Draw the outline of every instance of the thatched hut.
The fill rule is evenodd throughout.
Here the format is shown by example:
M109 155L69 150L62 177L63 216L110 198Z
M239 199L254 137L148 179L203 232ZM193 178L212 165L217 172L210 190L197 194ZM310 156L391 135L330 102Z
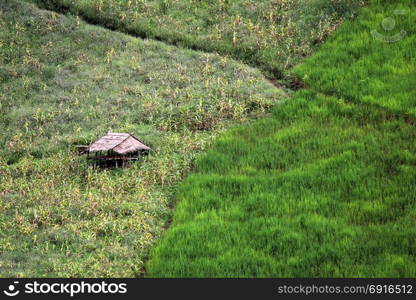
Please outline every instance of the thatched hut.
M93 160L101 164L105 164L107 166L123 167L130 162L138 159L140 155L148 153L151 149L136 137L131 134L125 133L115 133L109 132L107 134L88 146L80 146L78 149L80 154L87 154L89 159Z

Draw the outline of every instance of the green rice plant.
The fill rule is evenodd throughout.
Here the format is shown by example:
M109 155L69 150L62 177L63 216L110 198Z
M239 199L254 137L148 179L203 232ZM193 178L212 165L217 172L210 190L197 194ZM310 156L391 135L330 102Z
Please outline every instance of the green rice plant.
M150 260L147 265L148 276L155 277L414 277L416 273L415 247L416 229L414 225L416 185L415 129L402 120L387 120L388 112L375 109L371 106L353 104L305 90L297 93L292 100L276 107L272 117L263 119L250 126L241 126L221 135L210 150L198 160L195 171L182 183L176 194L176 206L172 225L152 251Z
M294 94L291 100L275 107L273 116L245 126L240 126L221 135L210 150L197 161L195 171L181 184L176 195L176 209L171 227L151 252L151 258L147 264L148 275L155 277L416 277L416 232L415 221L416 191L416 132L414 128L415 94L415 73L414 2L373 0L368 8L361 9L356 20L344 23L322 48L302 65L296 67L295 72L306 84L307 89ZM406 35L394 43L387 43L372 32L397 10L404 13L397 29L406 31ZM311 4L325 5L325 1L315 1Z
M374 0L371 6L360 11L360 17L352 22L348 21L322 46L320 51L295 69L295 74L303 80L307 87L326 94L340 96L357 103L362 102L385 108L395 114L405 114L414 119L416 115L416 50L416 26L416 3L412 1L390 1ZM391 27L386 26L391 23Z

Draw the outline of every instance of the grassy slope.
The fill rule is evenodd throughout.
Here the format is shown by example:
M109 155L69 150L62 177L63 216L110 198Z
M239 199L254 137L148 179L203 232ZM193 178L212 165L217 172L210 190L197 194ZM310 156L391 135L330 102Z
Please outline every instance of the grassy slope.
M305 63L295 69L295 73L306 83L307 87L323 93L342 97L354 102L364 102L385 108L397 115L402 114L415 118L416 114L416 48L416 2L410 0L398 1L391 4L386 0L372 1L379 4L361 10L360 18L353 22L348 22L338 30L336 34L323 45L320 51ZM404 31L403 39L393 43L387 43L373 37L373 30L387 38L401 35ZM382 25L384 20L389 17L393 18L396 26L390 31L386 31ZM396 9L400 13L401 9L405 14L395 14Z
M75 14L79 14L94 22L117 29L145 37L157 38L172 44L230 55L262 69L278 78L312 52L316 45L323 41L328 34L334 30L343 19L353 18L355 9L366 1L358 0L287 0L270 1L234 0L199 1L191 0L157 0L153 1L133 0L108 0L104 1L88 0L30 0L41 4L51 9L68 9Z
M196 171L180 187L173 224L153 252L148 265L149 275L159 277L182 276L214 277L323 276L361 276L416 277L416 131L406 115L414 112L414 78L408 78L414 74L415 36L410 34L397 44L384 44L369 39L369 29L376 28L384 16L390 16L396 8L405 8L414 19L414 3L404 0L394 2L374 0L369 9L363 9L357 22L345 24L330 40L329 44L297 70L311 88L336 95L326 96L315 91L302 91L297 93L292 100L276 107L273 117L258 121L254 125L240 127L220 137L212 149L198 161ZM402 28L411 34L415 30L406 18ZM360 83L365 79L366 85Z
M85 24L77 19L39 10L33 6L19 1L0 1L0 175L0 276L139 276L143 271L143 263L150 247L162 231L163 226L170 213L172 186L187 173L195 156L202 151L216 134L229 124L244 121L251 115L265 113L283 94L264 79L260 72L221 57L173 47L156 42L137 39ZM90 142L108 130L132 132L140 137L156 151L140 164L125 170L99 171L86 164L85 159L75 157L73 145Z

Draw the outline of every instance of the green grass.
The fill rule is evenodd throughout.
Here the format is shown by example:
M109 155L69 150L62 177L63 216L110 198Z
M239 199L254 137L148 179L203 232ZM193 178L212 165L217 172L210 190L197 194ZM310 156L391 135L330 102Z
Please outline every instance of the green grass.
M263 0L259 1L247 0L197 0L156 0L152 1L138 0L108 0L104 1L88 0L31 0L50 9L66 10L80 15L93 22L112 28L140 36L159 39L180 46L228 55L260 68L271 76L280 79L295 65L311 54L316 47L345 19L353 19L355 10L367 1L359 0Z
M415 225L416 173L416 132L413 127L400 120L387 121L387 113L378 112L367 106L360 106L310 92L297 93L294 99L277 108L272 117L259 121L254 126L244 126L221 136L210 151L199 160L196 171L182 184L178 192L173 224L153 251L148 267L149 276L164 277L385 277L416 276L416 229Z
M187 174L195 157L208 146L213 137L230 125L246 121L253 117L264 115L276 101L286 98L284 93L265 80L259 71L218 55L204 53L168 46L159 42L138 39L85 24L77 18L40 10L19 0L0 1L0 277L51 277L142 276L149 249L161 234L170 215L175 184ZM109 130L134 133L155 150L151 155L129 169L98 171L76 155L73 146L93 141Z
M327 94L343 97L351 101L358 103L362 102L385 108L395 114L403 114L416 118L416 1L399 1L393 2L378 0L371 6L360 11L360 18L352 22L346 22L322 47L308 62L295 68L295 73L304 81L308 88ZM382 25L387 18L392 18L395 26L391 31L385 30ZM397 36L398 42L386 43L389 37ZM375 38L373 33L381 35L382 40ZM403 10L402 14L396 14Z
M194 173L185 180L176 194L177 203L172 226L153 250L147 266L149 276L164 277L416 277L416 131L409 115L415 111L414 74L415 40L413 23L415 7L411 1L375 1L367 8L361 10L356 21L342 25L321 51L296 69L296 73L304 79L310 90L297 92L291 100L275 107L273 115L249 126L241 126L221 136L209 152L198 160ZM379 23L386 17L391 16L397 8L406 9L409 15L399 23L409 34L395 44L386 44L370 38L369 29L380 29Z

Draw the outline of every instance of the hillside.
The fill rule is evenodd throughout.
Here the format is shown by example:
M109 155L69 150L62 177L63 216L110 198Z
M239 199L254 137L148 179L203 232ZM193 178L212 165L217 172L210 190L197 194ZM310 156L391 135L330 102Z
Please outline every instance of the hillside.
M188 173L194 159L211 141L214 136L228 126L265 114L274 103L285 98L285 94L266 81L260 72L229 59L216 55L181 49L154 41L138 39L90 25L75 17L68 17L39 9L22 1L9 0L0 2L0 150L0 277L29 276L77 277L82 276L141 276L149 248L160 235L171 213L172 199L175 184ZM110 130L135 133L155 150L151 155L129 169L117 170L98 170L76 155L75 145L90 143Z
M272 117L263 119L252 125L239 127L219 137L209 152L198 160L195 172L184 181L177 194L177 203L172 226L153 250L148 266L149 276L164 277L416 277L416 131L414 125L416 64L415 35L416 5L410 1L382 1L374 0L369 7L360 10L356 20L344 23L314 56L295 69L295 73L306 82L307 89L294 94L291 100L275 107ZM395 31L391 32L380 31L383 17L394 16L397 9L406 13L398 16ZM402 30L407 33L395 43L387 43L372 35L373 29L389 36Z
M412 0L235 0L196 1L158 0L8 0L0 2L0 202L0 277L416 277L416 109L416 27L416 3ZM129 169L100 169L76 154L76 145L90 143L109 131L133 133L154 150Z
M178 46L229 55L244 62L261 69L268 75L276 79L286 79L292 67L311 54L343 20L354 18L356 9L367 1L361 0L261 0L213 0L157 0L153 1L133 0L108 0L104 1L88 0L29 0L49 9L67 12L82 16L91 22L110 28L142 37L157 39Z

